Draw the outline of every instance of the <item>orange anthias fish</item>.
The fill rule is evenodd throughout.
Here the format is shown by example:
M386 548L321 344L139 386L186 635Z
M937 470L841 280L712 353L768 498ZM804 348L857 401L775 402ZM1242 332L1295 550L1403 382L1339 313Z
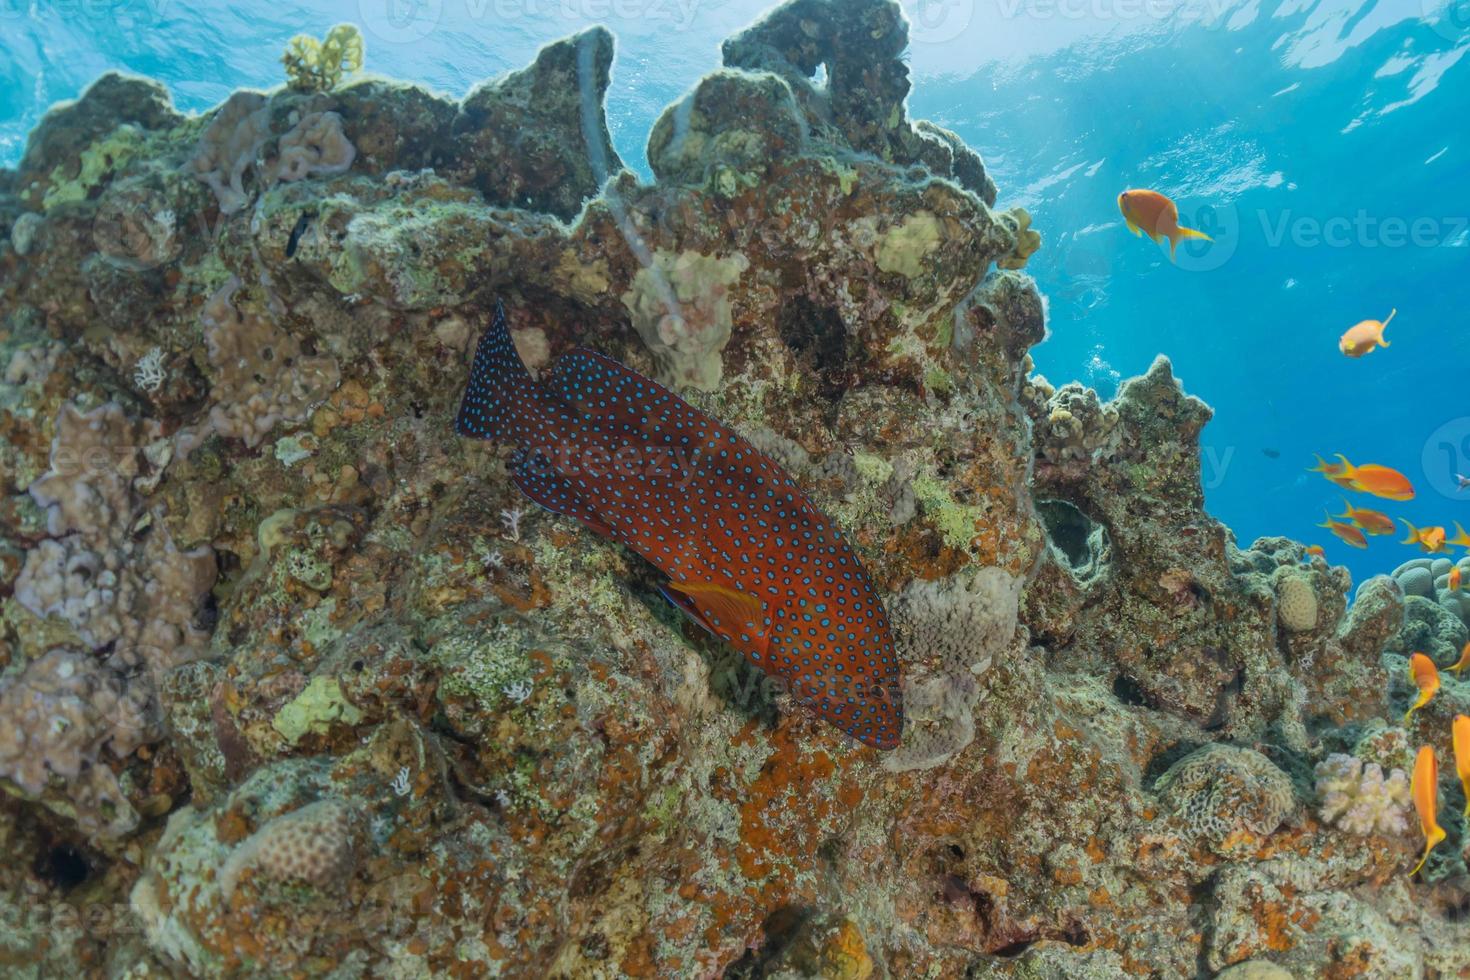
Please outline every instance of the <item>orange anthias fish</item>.
M1423 528L1418 528L1406 520L1402 520L1408 529L1408 536L1399 543L1406 544L1417 544L1421 550L1427 553L1442 553L1446 551L1445 544L1445 529L1441 526L1434 526Z
M1401 473L1391 468L1377 464L1367 464L1356 466L1348 461L1343 455L1336 454L1342 462L1337 476L1329 477L1334 482L1354 490L1368 493L1381 498L1399 501L1414 500L1415 492L1409 480Z
M1327 529L1345 543L1352 547L1359 548L1367 548L1367 542L1362 530L1353 525L1335 520L1327 513L1327 520L1317 526Z
M1457 774L1460 780L1466 799L1465 816L1470 817L1470 718L1462 714L1456 716L1452 724L1452 744L1455 758Z
M1325 558L1325 549L1320 545L1314 545L1307 546L1305 550L1306 555L1321 558Z
M1470 643L1466 643L1456 664L1447 669L1458 675L1468 666L1470 666Z
M1419 862L1410 873L1410 877L1419 872L1433 848L1445 838L1446 832L1437 824L1437 790L1438 768L1432 747L1427 745L1420 748L1417 756L1412 779L1412 796L1426 842L1424 853Z
M1458 522L1454 522L1455 536L1446 539L1446 543L1452 545L1460 547L1470 551L1470 536L1462 526Z
M1308 472L1322 473L1326 479L1343 488L1356 490L1352 477L1344 474L1352 465L1340 454L1336 454L1343 462L1335 464L1326 462L1320 455L1315 455L1318 465L1308 469Z
M1453 592L1460 589L1462 577L1461 571L1459 566L1453 566L1448 574L1447 580L1448 589Z
M565 354L533 380L515 350L502 307L497 304L494 320L479 344L455 426L461 435L504 441L516 447L508 465L515 485L544 508L572 517L602 537L627 545L669 577L663 593L693 621L736 648L757 667L787 683L799 701L855 739L884 750L897 746L902 728L901 677L891 630L880 598L843 534L804 496L788 474L729 427L695 408L667 389L603 355L580 347Z
M1345 513L1335 516L1340 520L1349 520L1370 535L1386 535L1394 533L1395 527L1393 518L1376 510L1353 507L1348 501L1344 500Z
M1171 262L1174 258L1178 243L1187 239L1214 241L1206 234L1194 229L1180 226L1177 206L1170 198L1156 191L1129 188L1118 196L1118 205L1130 231L1137 235L1147 234L1150 239L1157 243L1162 238L1169 239Z
M1411 682L1419 689L1416 701L1408 710L1404 716L1403 723L1407 725L1413 712L1427 704L1439 689L1440 683L1437 671L1433 662L1428 656L1416 652L1411 657L1409 663L1409 674Z
M1385 348L1392 346L1384 339L1383 332L1396 313L1395 308L1383 321L1371 320L1362 321L1347 330L1339 340L1339 351L1350 358L1359 358L1380 347Z

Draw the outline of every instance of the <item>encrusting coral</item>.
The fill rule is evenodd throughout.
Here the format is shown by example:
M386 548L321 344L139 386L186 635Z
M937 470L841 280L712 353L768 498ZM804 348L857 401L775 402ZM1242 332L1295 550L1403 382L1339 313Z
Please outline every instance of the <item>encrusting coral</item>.
M119 911L117 929L77 930L13 915L4 955L42 975L264 977L336 972L363 976L1189 976L1274 963L1292 975L1456 976L1470 969L1459 789L1444 773L1446 842L1421 878L1405 879L1416 841L1395 828L1399 776L1421 740L1449 759L1448 720L1466 705L1451 664L1466 628L1434 562L1353 586L1347 574L1284 537L1239 542L1204 510L1200 437L1211 415L1162 358L1111 397L1035 375L1028 351L1047 335L1044 296L1023 268L1042 241L1023 209L1002 210L983 159L948 130L910 117L905 15L894 0L790 0L724 43L723 65L663 112L649 137L650 183L623 170L603 115L615 41L600 27L545 46L530 64L452 100L410 83L342 75L302 57L284 89L236 93L202 118L183 117L159 84L109 74L40 122L15 173L0 173L0 783L0 834L17 857L0 867L0 908L61 908L81 897ZM531 504L509 478L510 447L457 438L453 424L474 344L503 299L513 344L536 373L581 344L664 381L778 461L850 543L887 606L907 684L901 745L886 755L849 741L671 608L639 557ZM1402 729L1405 655L1424 649L1444 670L1442 691Z

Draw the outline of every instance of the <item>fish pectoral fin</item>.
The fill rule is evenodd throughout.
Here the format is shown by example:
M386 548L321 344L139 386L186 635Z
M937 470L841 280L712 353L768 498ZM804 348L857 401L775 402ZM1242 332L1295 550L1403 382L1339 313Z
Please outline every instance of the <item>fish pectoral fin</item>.
M1131 220L1125 219L1127 227L1135 236L1142 236L1142 229Z
M758 598L737 589L711 582L671 582L665 587L679 597L674 599L675 603L687 611L692 606L698 621L712 632L733 636L748 635L761 653L765 652L767 632L764 622L764 607Z
M669 602L680 610L693 622L711 635L716 635L714 629L705 620L695 604L685 595L672 588L670 584L660 585L658 590Z

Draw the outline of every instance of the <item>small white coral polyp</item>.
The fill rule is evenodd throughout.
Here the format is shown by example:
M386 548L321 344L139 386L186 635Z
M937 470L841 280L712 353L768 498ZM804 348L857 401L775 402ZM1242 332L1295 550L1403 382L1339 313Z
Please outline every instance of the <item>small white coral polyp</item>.
M1395 767L1386 774L1380 765L1343 754L1333 754L1316 766L1316 790L1320 799L1319 814L1323 821L1349 833L1360 835L1397 835L1407 831L1410 799L1410 783L1404 771Z

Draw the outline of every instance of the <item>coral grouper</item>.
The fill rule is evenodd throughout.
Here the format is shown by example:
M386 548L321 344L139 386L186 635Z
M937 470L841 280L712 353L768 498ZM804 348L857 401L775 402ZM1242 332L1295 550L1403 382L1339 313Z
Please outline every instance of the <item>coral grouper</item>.
M658 384L603 355L580 347L560 357L538 381L531 378L516 352L499 305L492 326L480 342L457 421L459 434L514 444L511 469L516 486L547 509L573 517L599 535L628 545L670 577L663 592L698 624L735 647L824 718L858 740L886 750L897 745L902 725L900 675L891 632L882 604L859 561L836 528L806 498L782 469L733 431Z

